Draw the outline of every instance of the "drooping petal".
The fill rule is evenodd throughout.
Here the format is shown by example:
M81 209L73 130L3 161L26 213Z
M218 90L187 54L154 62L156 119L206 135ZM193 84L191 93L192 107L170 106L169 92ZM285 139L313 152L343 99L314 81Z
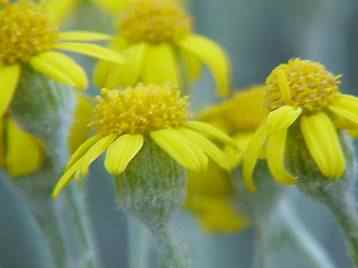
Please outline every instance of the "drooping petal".
M148 84L152 83L157 84L170 84L174 86L179 86L178 68L177 63L174 52L170 45L163 43L163 44L148 46L145 56L143 70L142 78L143 82Z
M90 165L103 153L104 153L117 137L117 135L113 134L110 135L105 137L104 137L99 140L91 147L88 150L85 154L81 159L81 164L79 172L80 176L84 176L87 175Z
M296 178L290 174L290 172L286 169L285 164L286 138L287 140L287 129L283 129L274 133L268 138L266 147L267 155L267 159L268 165L274 179L279 183L285 185L290 185L296 182Z
M216 163L221 167L227 170L231 169L230 168L229 165L229 161L223 151L221 150L213 143L204 136L203 136L197 132L190 129L189 129L184 128L180 130L185 136L195 144L200 147L202 151L203 151Z
M269 113L269 114L267 118L268 125L268 129L269 133L270 133L281 130L282 129L286 129L295 122L302 112L302 108L297 108L290 106L286 105L279 108Z
M15 92L20 75L21 70L20 65L2 66L0 64L0 117L2 117L7 110L10 104Z
M200 171L208 164L204 162L205 156L203 152L198 151L188 143L186 138L179 134L176 130L170 129L162 129L150 133L151 138L155 141L157 145L171 156L175 160L184 167L190 170L196 171Z
M311 115L303 115L300 121L301 129L307 148L323 175L329 177L338 177L342 176L345 170L345 159L344 155L335 126L329 117L324 112L319 112Z
M118 53L113 50L99 46L95 44L82 43L68 42L62 42L64 43L59 43L55 45L55 48L72 52L74 52L86 55L92 57L108 61L113 62L120 64L124 62L123 57Z
M341 121L343 129L344 128L350 128L348 129L358 128L358 98L353 96L347 95L343 95L343 94L336 97L329 107L329 110L336 116L337 116L339 121Z
M118 175L122 173L126 168L129 163L137 154L141 149L144 143L144 139L142 135L133 135L125 134L116 139L108 148L106 155L105 163L105 167L108 172L113 175Z
M13 121L9 120L6 126L6 144L5 165L8 173L12 176L19 176L28 175L38 170L42 166L44 158L44 151L40 141L22 129Z
M66 32L62 32L58 34L58 39L61 41L90 41L88 42L95 41L105 41L110 40L113 38L111 36L106 34L100 33L91 32L85 31L70 31Z
M117 16L119 13L121 11L126 8L130 2L130 0L94 0L95 4L97 5L105 11L108 12L113 15Z
M107 148L116 137L115 135L110 135L101 138L97 140L94 144L90 145L91 144L83 145L83 148L79 148L75 154L78 154L73 156L72 164L68 166L63 175L58 181L52 193L52 197L56 198L61 191L69 184L75 175L79 177L87 173L88 168L92 162L98 158ZM83 152L86 148L87 150L84 155ZM77 159L77 161L74 160Z
M73 87L75 87L76 83L73 79L67 72L63 72L63 70L58 68L58 67L50 62L46 59L40 57L41 54L37 56L35 56L31 59L30 64L37 72L41 73L46 76L50 79L63 84Z
M200 59L204 64L208 66L214 78L217 85L218 91L219 96L227 96L230 91L230 65L229 60L222 49L214 42L204 37L197 35L191 35L186 38L182 40L177 44L184 49L191 53Z
M103 83L102 87L109 88L115 88L119 86L129 86L134 84L139 81L141 73L143 69L143 66L147 45L143 43L142 44L138 44L130 47L122 51L123 56L126 63L118 65L112 64L108 67L112 70L108 74L107 79Z
M112 66L113 68L113 63L109 62L110 61L100 60L96 65L94 69L93 75L93 79L96 86L100 88L104 87L104 83L107 81L109 74L113 71ZM120 52L125 49L129 46L128 41L126 40L120 36L115 36L117 37L114 37L110 45L110 48L116 51Z
M211 138L215 139L218 141L223 143L232 145L236 147L236 144L234 140L225 133L219 129L214 127L211 125L207 123L198 121L190 121L185 124L188 128L190 128L196 130Z
M75 0L46 0L48 1L43 1L44 13L45 11L47 16L55 25L59 25L62 24L67 17L69 17L79 3L79 1Z
M267 128L267 124L263 124L255 133L248 145L245 153L244 151L243 164L243 178L244 184L247 190L252 192L256 191L256 187L253 180L253 174L255 167L267 138L268 134Z
M202 64L198 58L194 55L183 49L180 50L180 55L183 62L184 68L186 75L190 82L198 79L202 71Z
M101 138L97 136L93 136L85 141L84 143L80 145L76 151L72 154L66 166L66 170L67 169L69 168L81 158L84 156L84 155L88 150L91 147Z
M30 63L36 70L47 75L49 75L61 73L61 77L69 77L65 79L71 80L75 87L82 90L86 89L88 84L87 76L85 72L80 65L79 65L73 60L69 57L63 54L58 52L51 51L49 52L42 53L32 59ZM57 79L57 76L49 78ZM47 68L51 65L51 69ZM54 69L56 71L50 71ZM64 82L63 80L58 82ZM40 68L43 66L45 68Z

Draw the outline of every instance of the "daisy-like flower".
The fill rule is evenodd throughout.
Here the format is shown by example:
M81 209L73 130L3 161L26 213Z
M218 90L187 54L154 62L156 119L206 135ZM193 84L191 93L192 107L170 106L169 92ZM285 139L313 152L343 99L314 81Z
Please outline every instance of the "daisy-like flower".
M287 169L285 165L285 156L288 131L292 130L297 135L301 135L307 150L323 176L333 180L338 179L345 173L345 158L337 131L337 127L353 130L358 128L358 98L341 93L339 88L340 82L340 76L334 75L327 71L323 65L309 60L293 59L286 64L282 64L275 68L266 80L266 88L267 107L270 112L265 120L252 138L244 155L243 170L243 176L245 184L248 190L255 191L255 186L252 176L259 155L264 150L270 170L275 180L282 184L292 184L296 182L296 178Z
M229 61L221 48L213 41L192 32L192 19L186 14L179 0L132 0L126 10L122 12L119 21L120 34L112 41L111 48L123 53L127 63L123 65L117 65L106 62L99 62L94 73L94 79L97 87L114 88L122 86L130 86L139 82L161 84L170 83L176 87L198 78L201 72L203 64L207 65L216 82L219 95L224 96L228 95L230 87L229 83L230 77Z
M95 44L87 43L87 41L97 41L111 39L106 35L97 33L85 32L67 32L61 33L51 24L46 15L39 6L28 0L17 1L19 2L5 4L0 11L0 85L1 89L0 94L0 117L4 115L8 108L14 95L18 82L21 78L21 69L24 67L29 67L42 74L52 80L80 89L85 89L87 86L87 78L84 70L69 57L56 50L61 50L80 53L86 55L97 58L118 63L122 62L122 57L117 53L105 48L103 48Z
M249 220L247 216L235 206L237 197L233 186L230 172L223 169L213 162L209 162L208 169L205 171L188 173L187 194L185 203L185 207L197 218L202 228L210 232L221 233L234 232L238 232L249 226ZM256 130L263 121L267 115L267 111L264 107L265 99L265 87L261 85L243 89L234 94L231 98L215 105L210 106L199 114L198 118L203 121L207 122L231 134L237 145L237 149L230 147L226 148L227 157L231 162L230 166L234 168L238 166L249 142Z
M172 158L185 168L189 170L206 170L209 158L222 167L228 169L228 165L225 155L210 139L227 144L233 144L233 140L221 131L206 123L188 120L187 98L181 96L179 91L170 87L153 85L140 85L122 90L111 90L103 89L96 105L92 126L96 129L96 134L81 145L68 162L66 170L54 189L53 196L56 197L65 186L70 182L73 177L86 175L89 167L102 153L106 152L105 167L110 174L117 176L123 172L131 161L140 151L146 140L150 139Z

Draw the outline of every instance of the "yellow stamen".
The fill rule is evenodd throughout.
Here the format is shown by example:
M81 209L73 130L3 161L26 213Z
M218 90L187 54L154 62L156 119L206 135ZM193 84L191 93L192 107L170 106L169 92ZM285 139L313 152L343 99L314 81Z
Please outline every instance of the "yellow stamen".
M318 63L307 60L293 59L286 64L282 64L275 68L266 80L267 90L267 105L270 110L274 110L285 105L290 105L302 108L307 111L317 111L328 106L339 91L340 77L334 75L326 70L324 66Z
M7 4L0 12L0 64L12 64L20 62L26 62L33 56L41 52L51 49L57 39L57 33L56 29L49 21L46 15L41 11L39 7L29 1L24 0L14 4Z
M122 18L121 17L120 24L121 34L127 39L133 42L138 42L145 41L155 43L176 41L191 32L191 19L185 12L178 2L177 0L135 0L132 4Z
M132 88L128 88L124 90L111 90L103 89L97 103L95 110L95 119L92 123L99 135L118 134L142 134L150 131L174 127L178 127L184 124L188 117L187 108L188 105L186 97L181 97L179 91L168 87L163 87L152 85L139 85Z

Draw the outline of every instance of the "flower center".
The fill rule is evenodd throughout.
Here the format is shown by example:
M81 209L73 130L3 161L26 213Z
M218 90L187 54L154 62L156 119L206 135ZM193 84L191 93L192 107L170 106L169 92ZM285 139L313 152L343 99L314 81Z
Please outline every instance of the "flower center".
M145 41L154 43L165 42L174 42L191 32L191 19L185 12L176 0L137 0L134 1L120 20L120 25L121 34L127 39L132 42L138 42Z
M180 126L188 119L188 103L186 97L181 97L179 90L153 85L138 85L138 86L121 90L111 90L103 89L97 103L95 110L95 118L92 124L95 128L98 134L103 135L114 134L143 134L154 130Z
M3 9L0 9L0 64L14 64L20 62L27 62L33 56L41 52L51 49L57 38L57 32L55 27L51 25L44 12L41 12L40 8L31 2L26 0L13 4L6 4Z
M267 105L270 110L274 110L285 105L290 105L303 108L306 111L316 111L325 108L339 91L340 80L340 76L335 76L326 70L324 66L318 63L307 60L293 59L286 64L282 64L275 68L266 80L267 92Z

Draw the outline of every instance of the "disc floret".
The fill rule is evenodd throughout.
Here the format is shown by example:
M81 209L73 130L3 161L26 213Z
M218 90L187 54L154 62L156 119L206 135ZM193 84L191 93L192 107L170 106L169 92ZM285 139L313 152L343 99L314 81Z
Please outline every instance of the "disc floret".
M336 76L329 72L322 64L307 60L297 59L290 60L287 64L282 64L275 68L266 80L267 90L267 106L271 111L283 106L288 105L303 108L303 110L311 112L320 110L328 106L339 92L340 76Z
M148 85L139 85L132 88L128 88L124 90L111 90L103 89L97 103L95 110L95 118L93 125L98 133L102 135L115 134L143 134L158 129L173 128L178 127L184 124L188 117L187 106L188 108L187 98L179 96L181 91L164 86Z

